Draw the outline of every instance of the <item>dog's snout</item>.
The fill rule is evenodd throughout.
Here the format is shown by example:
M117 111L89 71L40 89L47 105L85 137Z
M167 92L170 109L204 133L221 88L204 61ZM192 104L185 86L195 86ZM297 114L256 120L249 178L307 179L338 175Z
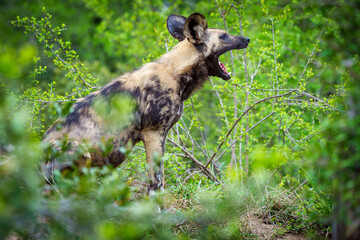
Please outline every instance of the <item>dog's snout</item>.
M248 44L250 43L250 38L246 37L244 37L242 38L243 42L244 42Z

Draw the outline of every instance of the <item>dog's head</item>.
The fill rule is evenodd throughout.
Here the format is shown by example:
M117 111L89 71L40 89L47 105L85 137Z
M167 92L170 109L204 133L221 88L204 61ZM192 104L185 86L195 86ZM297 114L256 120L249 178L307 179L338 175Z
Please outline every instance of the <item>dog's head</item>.
M199 13L193 13L188 18L177 15L170 15L167 20L167 28L172 36L180 41L186 40L192 43L203 55L205 57L208 70L210 76L216 76L226 80L231 78L230 74L226 70L223 64L219 60L220 55L232 49L242 49L247 47L250 41L249 38L241 36L233 36L220 29L214 29L208 28L205 17Z

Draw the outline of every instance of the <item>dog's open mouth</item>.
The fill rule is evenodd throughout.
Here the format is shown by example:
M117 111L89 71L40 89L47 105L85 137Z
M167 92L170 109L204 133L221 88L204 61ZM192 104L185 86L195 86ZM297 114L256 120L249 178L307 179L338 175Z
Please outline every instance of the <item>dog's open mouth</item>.
M247 47L250 40L248 38L240 37L236 37L237 40L236 40L234 44L228 46L223 48L213 55L211 55L207 58L209 75L212 76L216 76L222 78L223 80L227 80L231 79L231 73L229 73L224 65L219 59L223 54L231 50L238 49L242 49Z
M236 49L238 48L227 48L229 49L225 49L215 56L212 63L213 69L215 74L212 76L216 76L222 78L223 80L227 80L231 79L231 72L229 73L226 68L224 64L219 59L222 55L230 50Z
M212 64L211 63L212 69L212 76L216 76L221 78L225 80L229 80L231 78L231 74L227 71L225 65L221 62L219 58L223 53L219 55L214 57L215 58L211 60Z
M226 80L231 78L231 76L227 71L223 63L219 61L218 62L218 63L222 71L222 75L225 76L221 78L224 78Z
M229 80L231 77L230 73L226 70L226 68L223 63L219 60L220 55L215 55L211 56L207 59L208 65L209 76L216 76L221 78L225 80Z

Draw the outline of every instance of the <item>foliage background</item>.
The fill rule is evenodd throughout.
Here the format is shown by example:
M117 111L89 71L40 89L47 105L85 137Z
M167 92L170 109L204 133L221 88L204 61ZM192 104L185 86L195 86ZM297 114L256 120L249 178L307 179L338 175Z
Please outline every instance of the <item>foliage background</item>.
M109 0L57 1L27 1L18 0L0 2L0 89L0 148L0 238L15 236L22 238L91 238L100 239L175 238L234 239L269 238L284 235L291 231L313 237L356 238L359 212L359 151L357 78L359 74L358 50L359 42L359 4L352 1L238 1L113 1ZM85 169L82 175L56 176L57 182L44 194L44 180L37 167L41 160L44 147L41 143L42 134L58 118L67 114L73 101L80 98L125 72L133 70L147 62L155 60L176 44L166 29L166 17L174 13L186 16L195 11L206 15L209 27L224 28L232 34L249 36L252 42L247 49L226 54L220 58L234 77L228 83L213 77L199 92L186 102L184 116L169 134L165 159L167 191L152 199L144 195L146 169L143 146L139 145L132 151L127 152L129 160L118 169ZM267 235L256 233L248 223L253 217L258 222L280 227Z

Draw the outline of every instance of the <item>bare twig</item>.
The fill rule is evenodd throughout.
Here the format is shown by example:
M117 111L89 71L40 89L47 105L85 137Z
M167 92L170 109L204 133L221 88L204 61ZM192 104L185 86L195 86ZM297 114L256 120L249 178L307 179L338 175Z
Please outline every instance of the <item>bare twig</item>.
M193 156L186 148L186 147L180 145L176 143L176 142L169 138L166 139L170 142L170 143L176 147L180 148L185 154L201 171L211 180L219 183L219 181L216 176L211 173L209 169Z
M299 143L290 149L292 149L293 150L300 145L300 144L309 140L315 136L317 135L317 133L315 134L311 134L309 135L305 138L301 140L299 140Z
M277 90L279 86L278 85L278 79L277 62L276 54L275 37L275 29L274 22L273 18L269 18L271 19L272 27L272 33L273 50L274 64L276 80L276 88Z
M211 79L211 78L209 79L211 84L212 84L213 88L214 89L217 96L219 100L221 108L223 111L224 118L226 123L226 126L229 126L229 123L227 117L226 118L225 108L223 104L222 100L216 88L216 86Z
M180 125L178 126L182 129L181 130L185 132L190 139L192 143L196 145L203 153L206 157L209 157L206 151L193 139L190 133L187 129L185 129ZM175 129L174 131L176 131Z
M304 185L308 183L308 180L304 180L301 184L302 185L300 185L295 189L290 191L293 193L294 193L298 190L302 188Z
M334 107L333 107L322 100L310 94L305 92L301 92L300 94L314 99L332 109L334 109Z
M275 113L273 110L273 112L269 114L255 124L250 128L249 128L239 137L232 142L231 143L214 161L213 159L213 163L217 162L222 156L222 155L226 153L230 147L231 147L237 142L246 134L252 130L257 126L274 114Z
M306 70L308 65L312 60L316 50L317 46L320 41L322 34L329 19L330 18L327 18L318 37L315 45L310 56L307 61L301 74L297 84L296 88L299 88L300 83L303 76Z
M243 52L243 60L245 75L246 82L245 95L245 107L248 108L249 104L249 83L249 78L247 68L248 64L246 52L246 50L244 47ZM245 172L248 173L249 166L248 159L248 154L247 147L249 143L249 135L246 135L245 140ZM242 36L243 35L242 18L242 17L239 12L239 25L241 32ZM246 131L248 131L249 127L249 112L247 112L246 115Z
M40 109L42 109L52 104L53 103L58 102L56 103L68 102L77 101L81 99L82 98L77 98L73 99L69 98L77 94L79 93L74 93L63 97L67 99L51 100L47 100L33 99L23 98L22 101L27 102L39 102L45 104L47 104ZM89 90L90 89L99 89L99 87L91 87L88 89L83 90L80 92L84 92Z
M56 100L49 101L37 99L30 99L26 98L24 99L23 100L23 101L28 102L36 102L45 103L43 104L48 103L52 103L59 102L57 103L66 102L76 101L80 99L81 98L72 99Z
M198 170L192 170L190 174L184 179L184 182L188 182L192 177L202 171Z
M250 90L259 91L271 91L280 92L295 91L293 90L297 91L297 89L267 89L253 88L249 87ZM238 87L246 87L246 85L238 84L235 85Z
M257 67L253 73L252 75L251 73L251 78L250 87L252 85L253 81L259 70L262 60L261 55L257 66Z
M207 151L206 147L205 140L203 133L203 132L200 127L199 130L201 137L202 143L205 149L206 154L207 156ZM192 108L195 116L198 122L200 123L200 121L197 114L192 98L190 98Z

